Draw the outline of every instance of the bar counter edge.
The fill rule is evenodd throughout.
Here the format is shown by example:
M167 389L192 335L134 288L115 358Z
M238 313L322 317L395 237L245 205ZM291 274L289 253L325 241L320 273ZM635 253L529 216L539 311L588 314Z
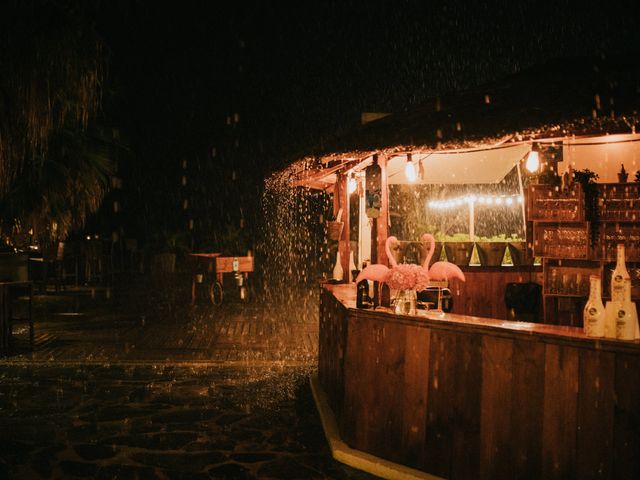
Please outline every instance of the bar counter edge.
M396 315L389 309L364 310L355 308L355 285L324 285L321 293L318 379L336 418L342 439L352 448L445 478L640 478L640 342L588 338L579 328L518 322L451 314L440 316L421 311L415 316Z

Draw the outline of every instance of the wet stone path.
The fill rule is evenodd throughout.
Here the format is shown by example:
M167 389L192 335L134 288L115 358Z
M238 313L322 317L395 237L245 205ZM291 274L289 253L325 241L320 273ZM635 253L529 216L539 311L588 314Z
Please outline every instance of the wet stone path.
M332 460L326 444L308 385L309 368L297 367L226 368L219 366L82 366L39 366L0 367L0 478L194 479L205 478L249 479L254 478L299 479L316 478L357 479L373 478Z
M317 319L286 308L280 312L264 304L228 304L215 308L176 300L160 289L152 294L128 287L109 299L101 292L90 296L87 291L37 296L35 304L36 346L30 347L25 325L16 326L15 349L0 359L0 479L76 478L117 479L366 479L375 478L332 459L311 394L308 378L317 366Z

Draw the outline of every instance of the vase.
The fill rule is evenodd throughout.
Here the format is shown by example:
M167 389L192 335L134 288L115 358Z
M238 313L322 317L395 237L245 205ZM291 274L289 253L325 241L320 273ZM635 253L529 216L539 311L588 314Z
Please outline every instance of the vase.
M333 280L340 281L342 281L344 277L344 273L341 262L341 256L339 251L337 251L336 256L336 262L333 271Z
M394 310L396 314L403 315L415 315L416 313L417 294L415 290L411 289L401 290L397 291L394 301Z

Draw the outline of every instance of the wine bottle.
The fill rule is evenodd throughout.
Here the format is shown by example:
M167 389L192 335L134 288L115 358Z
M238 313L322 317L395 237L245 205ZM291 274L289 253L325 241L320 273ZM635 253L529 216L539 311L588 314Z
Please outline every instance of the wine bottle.
M605 308L602 302L601 295L601 281L599 276L593 275L590 278L590 294L587 302L584 308L583 315L583 327L586 335L592 337L603 337L605 333Z
M356 306L358 308L370 308L371 304L371 300L369 294L369 285L368 280L364 279L357 283L357 287Z
M612 301L616 301L625 302L625 279L631 279L625 264L625 245L621 243L617 245L617 259L616 266L612 274L611 281L611 295Z

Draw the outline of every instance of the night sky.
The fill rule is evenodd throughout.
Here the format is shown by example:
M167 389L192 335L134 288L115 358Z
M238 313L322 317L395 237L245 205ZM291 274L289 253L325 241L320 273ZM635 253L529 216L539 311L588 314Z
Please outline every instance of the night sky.
M225 140L217 138L228 114L240 113L247 142L261 144L270 162L282 153L307 149L326 136L335 135L357 124L361 111L395 112L409 109L440 93L462 89L512 73L554 57L637 54L640 48L635 2L608 2L606 8L586 6L581 2L550 2L545 6L537 2L475 2L470 7L463 2L364 2L331 0L322 2L239 2L233 7L211 2L186 2L160 6L152 2L104 2L98 24L112 50L112 72L125 107L120 111L122 123L130 122L152 138L173 132L173 140L195 152Z
M128 227L148 232L159 225L166 230L183 228L188 216L208 219L210 225L201 227L204 237L216 225L237 224L256 213L263 177L293 159L313 151L327 141L358 126L362 111L395 112L409 110L437 94L468 88L557 57L628 55L639 56L640 40L636 2L608 2L597 7L578 2L496 1L484 2L370 1L266 2L215 2L203 1L163 2L118 0L82 2L85 20L94 26L109 50L108 77L105 87L101 123L119 128L131 148L131 156L118 167L124 179L124 216L129 215ZM190 211L183 211L180 181L182 160L188 161ZM58 5L77 3L58 1Z

